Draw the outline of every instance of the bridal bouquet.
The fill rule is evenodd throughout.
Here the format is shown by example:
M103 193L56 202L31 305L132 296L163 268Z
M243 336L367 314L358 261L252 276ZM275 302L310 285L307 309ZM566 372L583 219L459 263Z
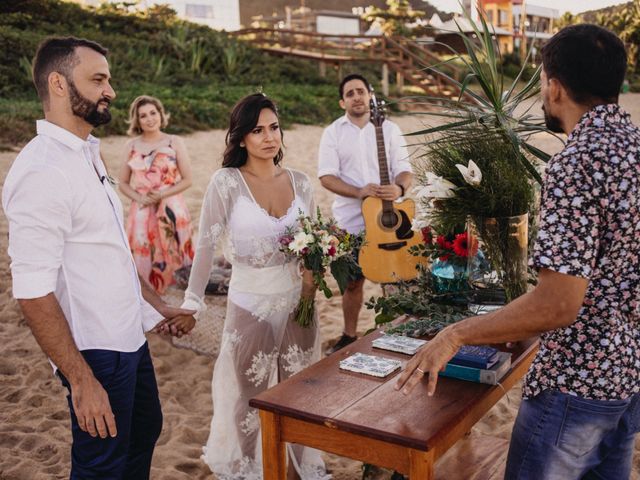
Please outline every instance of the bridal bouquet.
M341 294L345 289L350 278L358 271L358 266L352 253L354 249L360 245L363 238L359 235L353 235L338 227L334 219L325 220L322 216L318 207L316 218L312 218L300 212L296 225L288 228L286 232L280 239L281 249L287 256L294 257L300 260L305 270L309 272L313 280L313 288L310 292L303 284L303 290L301 298L296 310L295 320L300 326L309 327L313 321L315 288L320 289L328 299L333 295L324 278L327 267L338 284Z

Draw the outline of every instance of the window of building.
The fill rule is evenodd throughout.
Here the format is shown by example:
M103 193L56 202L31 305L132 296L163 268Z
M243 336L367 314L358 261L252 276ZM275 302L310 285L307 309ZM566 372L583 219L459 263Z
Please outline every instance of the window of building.
M508 25L509 15L507 10L503 10L501 9L499 10L498 11L498 25L501 26L506 26Z
M550 31L550 27L548 19L544 18L542 18L539 20L537 32L544 32L548 33Z
M186 11L185 13L187 17L198 18L202 18L209 19L214 18L214 13L212 5L200 4L186 4Z

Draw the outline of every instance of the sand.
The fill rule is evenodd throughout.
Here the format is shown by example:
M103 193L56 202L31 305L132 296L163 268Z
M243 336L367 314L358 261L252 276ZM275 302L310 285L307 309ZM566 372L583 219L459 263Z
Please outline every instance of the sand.
M9 260L6 252L8 228L3 212L0 216L0 358L0 479L16 479L27 480L68 478L70 463L70 436L66 392L54 376L48 363L25 323L16 302L12 299ZM164 415L164 427L155 452L152 467L152 479L209 479L214 477L199 459L201 448L207 438L212 411L210 392L214 361L209 357L176 347L158 335L149 335L149 341L158 380ZM192 216L197 224L202 197L210 176L220 166L225 131L213 130L184 136L192 161L195 183L185 194ZM325 213L329 214L332 195L321 187L315 176L317 150L323 128L319 126L296 126L285 131L286 152L284 165L305 172L313 179L317 202ZM514 388L473 428L477 431L508 439L520 400L520 386ZM322 339L325 346L341 335L342 317L339 295L327 300L318 295ZM337 480L361 479L361 463L327 454L327 464ZM107 137L102 142L103 155L109 171L116 174L123 160L122 151L126 137ZM629 94L622 97L622 104L632 115L636 123L640 125L640 95ZM405 132L416 131L421 125L421 120L414 115L395 118ZM16 154L16 152L0 152L0 179L2 183ZM554 152L561 148L561 143L546 134L536 139L536 144ZM373 311L363 310L358 331L363 332L373 326ZM365 298L380 294L379 286L367 283ZM640 471L640 456L636 454L634 461L635 472ZM123 197L126 209L129 202Z

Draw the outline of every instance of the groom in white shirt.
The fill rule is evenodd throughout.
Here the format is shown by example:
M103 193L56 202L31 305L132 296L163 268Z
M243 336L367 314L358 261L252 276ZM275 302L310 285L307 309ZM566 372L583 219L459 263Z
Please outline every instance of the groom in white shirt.
M364 230L364 220L361 209L363 199L370 196L392 201L404 195L411 185L412 173L409 157L400 128L388 119L383 122L383 130L389 177L392 183L388 185L380 185L380 176L375 129L370 120L371 85L361 74L351 74L342 79L339 88L339 103L345 114L326 128L320 141L318 175L323 186L337 195L331 209L339 225L351 233L359 233ZM325 353L330 354L355 341L358 318L363 302L364 277L360 273L350 281L343 295L342 304L345 325L343 335L333 347Z
M33 63L33 78L46 118L37 122L37 135L19 154L8 173L2 193L2 204L9 222L9 246L14 295L34 336L68 390L72 425L71 479L148 479L153 450L162 427L162 416L155 376L144 332L156 328L161 320L194 312L169 307L138 277L123 226L122 206L110 183L99 153L99 141L90 134L93 128L111 121L109 106L115 97L106 56L107 50L95 42L70 37L46 39L40 46Z

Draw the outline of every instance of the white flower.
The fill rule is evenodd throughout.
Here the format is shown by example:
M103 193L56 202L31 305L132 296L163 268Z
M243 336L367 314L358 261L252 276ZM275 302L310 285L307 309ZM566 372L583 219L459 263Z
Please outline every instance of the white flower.
M323 254L328 254L330 247L331 249L332 243L332 236L328 235L325 231L324 233L320 239L320 245L322 249Z
M314 240L314 236L301 231L297 233L294 237L292 241L289 245L289 249L296 253L300 253L303 249L308 247Z
M457 188L453 183L441 177L436 175L431 172L426 172L426 179L427 185L415 187L414 190L418 199L427 198L441 198L439 199L450 198L455 196L454 190Z
M461 164L457 164L455 165L458 169L467 183L473 186L476 186L480 184L482 179L482 173L477 165L473 160L469 160L467 168Z

